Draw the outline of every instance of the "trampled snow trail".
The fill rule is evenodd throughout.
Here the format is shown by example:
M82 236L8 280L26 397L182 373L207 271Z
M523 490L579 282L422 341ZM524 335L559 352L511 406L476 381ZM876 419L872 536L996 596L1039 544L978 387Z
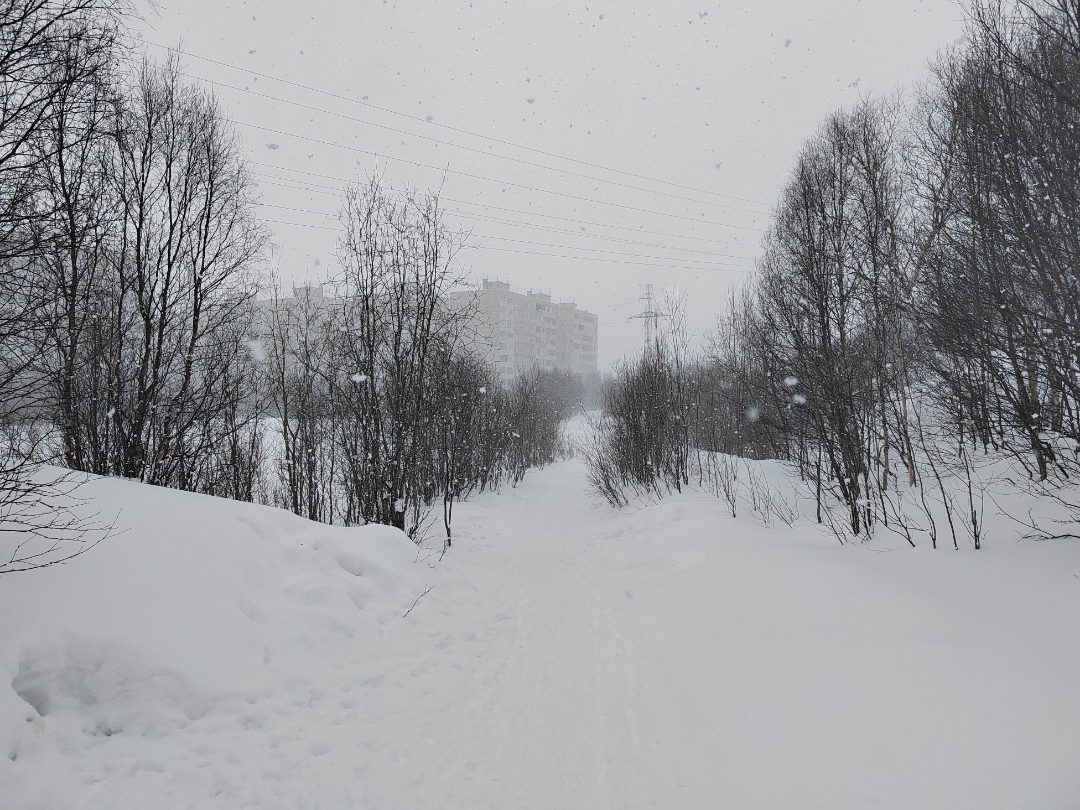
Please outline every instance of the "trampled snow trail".
M801 531L762 527L750 516L734 521L710 497L694 493L616 513L588 492L582 465L573 462L535 473L520 487L464 506L455 558L499 601L505 621L472 666L482 677L461 697L474 703L448 729L447 747L466 757L470 778L439 784L448 806L593 807L1069 807L1080 803L1080 780L1072 765L1080 755L1080 702L1071 683L1080 661L1080 639L1061 632L1080 618L1080 555L1074 545L1007 547L982 556L901 548L900 542L841 548L810 525Z
M1076 547L1030 547L1012 558L886 548L840 547L814 530L765 529L750 517L734 521L708 496L689 494L617 514L587 490L582 465L571 462L531 474L523 485L463 506L448 576L458 567L500 607L495 624L471 657L451 654L437 668L467 670L461 689L445 692L453 719L431 720L437 739L429 750L444 772L427 774L423 784L442 807L1006 807L1024 804L1061 808L1080 800L1080 781L1070 764L1080 753L1080 704L1070 683L1080 661L1080 640L1062 638L1063 624L1080 618L1080 587L1072 587L1080 562ZM1018 602L1038 601L1038 621Z
M596 588L598 569L589 553L607 514L583 485L583 477L564 469L538 472L521 490L504 489L496 508L463 507L459 543L452 551L487 580L486 586L496 592L507 620L478 665L479 672L492 667L494 677L477 685L475 712L463 717L454 748L467 748L477 773L471 788L487 782L494 790L477 789L471 796L461 795L462 805L584 807L628 806L621 780L627 749L634 739L631 692L634 667L628 659L629 651Z
M86 490L103 512L120 507L128 532L66 567L0 583L0 667L12 680L0 696L0 808L595 808L1080 807L1080 706L1076 686L1080 657L1080 544L989 541L981 552L905 548L903 541L841 546L808 523L768 528L749 515L731 519L717 499L693 492L617 512L589 493L580 461L530 472L520 486L482 495L456 508L454 548L441 560L423 558L402 534L382 527L348 529L320 526L275 510L113 480L96 481Z

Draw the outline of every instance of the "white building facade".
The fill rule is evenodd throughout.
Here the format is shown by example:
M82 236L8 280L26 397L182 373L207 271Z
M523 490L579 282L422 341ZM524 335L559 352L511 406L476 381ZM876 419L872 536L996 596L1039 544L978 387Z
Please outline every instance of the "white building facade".
M459 307L471 303L476 309L476 341L481 349L487 353L502 383L509 383L518 372L536 366L541 368L566 370L587 379L597 374L598 319L595 314L578 308L574 303L552 301L549 295L535 292L520 293L512 291L508 283L484 279L481 290L455 293Z
M512 291L508 283L484 279L481 289L456 291L449 294L451 308L470 315L469 339L473 348L488 359L504 385L510 383L519 372L535 367L548 370L565 370L578 375L584 382L597 375L598 319L595 314L578 308L574 303L554 302L548 294L530 292L520 293ZM301 306L306 307L307 315L303 325L309 327L345 305L342 299L324 296L321 286L294 288L292 297L255 302L261 329L267 330L274 310L299 315Z

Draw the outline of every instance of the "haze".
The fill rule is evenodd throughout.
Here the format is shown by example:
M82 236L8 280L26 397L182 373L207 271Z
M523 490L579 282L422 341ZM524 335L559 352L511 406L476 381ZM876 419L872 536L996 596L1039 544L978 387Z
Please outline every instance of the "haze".
M686 296L690 328L698 336L707 333L726 294L751 268L773 203L802 143L831 111L871 94L911 87L925 76L929 59L961 34L963 11L951 0L725 3L439 2L247 2L198 0L146 9L139 30L153 58L180 45L185 73L214 84L256 172L275 247L272 260L285 285L317 280L334 272L341 188L376 171L393 184L443 190L448 222L472 233L460 259L475 280L498 277L519 290L539 289L600 314L600 369L641 344L641 322L626 319L641 310L646 283Z

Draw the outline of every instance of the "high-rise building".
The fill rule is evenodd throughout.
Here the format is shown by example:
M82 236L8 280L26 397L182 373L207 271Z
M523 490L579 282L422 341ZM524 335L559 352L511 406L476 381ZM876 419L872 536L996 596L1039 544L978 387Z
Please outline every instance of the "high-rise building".
M548 294L512 292L508 283L484 279L480 290L455 291L449 295L451 307L469 315L467 334L473 349L486 357L503 383L508 383L521 371L534 367L566 370L578 375L585 381L597 374L598 319L596 315L578 308L574 303L554 302ZM309 327L336 312L340 315L345 300L324 295L321 286L294 288L292 297L255 302L261 329L268 329L271 315L276 308L282 314L293 312L299 318L302 306L306 308L305 326Z
M554 302L548 294L529 292L523 294L511 291L509 283L484 279L481 290L455 293L455 302L459 307L474 306L476 311L476 342L488 355L502 382L510 382L517 372L535 366L545 369L564 369L586 378L597 374L598 320L596 315L578 308L574 303Z

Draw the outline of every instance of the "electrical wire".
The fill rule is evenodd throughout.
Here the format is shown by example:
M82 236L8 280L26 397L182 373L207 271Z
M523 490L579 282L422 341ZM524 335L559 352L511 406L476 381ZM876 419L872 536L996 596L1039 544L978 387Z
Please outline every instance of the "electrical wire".
M692 259L617 252L609 250L571 246L559 245L522 240L503 237L478 235L481 239L485 238L497 241L502 241L556 249L581 251L602 253L620 256L631 256L637 258L643 258L680 261L690 263L715 264L706 260ZM723 254L713 254L721 258L733 258L740 259L746 257L734 256ZM746 266L744 265L730 265L734 266Z
M502 224L511 225L580 238L599 239L624 244L678 251L716 257L753 260L753 256L741 256L667 245L623 239L585 232L581 233L569 230L481 216L452 209L442 209L446 213L460 213L474 218L481 222L498 225ZM299 213L317 215L337 222L337 216L323 212L267 203L256 203L261 207L267 207ZM506 240L505 237L477 235L481 238ZM590 250L588 247L579 249ZM525 241L523 240L508 240L512 241Z
M466 205L525 216L530 216L610 229L626 231L633 233L667 237L682 240L688 240L747 247L749 243L727 240L715 239L710 237L690 236L590 221L573 218L503 207L440 196L440 200L460 205ZM249 160L247 165L269 168L278 171L290 172L307 176L336 181L346 186L351 182L343 178L287 167L283 167ZM346 188L338 188L316 184L310 184L314 188L332 190L336 196L343 196ZM289 182L300 184L305 182L288 178L276 178L272 175L267 175L262 172L255 172L260 175ZM308 186L298 186L296 190L306 190ZM459 212L472 216L477 216L466 212Z
M465 245L461 249L504 252L548 258L555 258L590 262L654 267L673 270L691 270L695 271L716 270L723 272L748 272L754 268L744 265L735 265L723 263L710 263L712 267L692 267L675 264L662 264L653 262L628 261L621 259L607 259L596 257L546 253L544 252L474 245ZM293 227L331 231L343 233L344 229L277 220L262 220L266 222ZM688 261L672 257L668 261Z
M332 116L349 121L450 147L557 173L623 188L661 196L702 205L709 205L759 216L765 213L723 203L700 200L680 195L654 190L558 168L447 141L403 130L340 113L245 88L239 87L192 74L180 73L183 77L215 86L221 87L277 102L292 105L310 111Z
M483 216L454 209L443 209L447 213L453 213L465 215L484 223L500 225L510 225L581 238L588 238L646 247L675 250L685 252L713 256L723 256L729 258L741 258L753 260L752 256L733 256L725 254L719 254L709 251L631 240L584 231L580 232L552 227ZM740 244L738 243L724 243L728 244Z
M333 228L321 226L268 219L264 219L263 222L281 225L330 231L343 232L343 229L339 228Z
M678 257L655 256L646 254L628 253L598 248L591 248L579 246L567 246L485 234L471 234L477 238L564 250L584 251L591 253L600 253L627 257L679 261L686 263L705 264L716 264L709 260ZM327 218L331 217L320 212L271 204L260 203L261 206L301 213L313 214ZM748 259L752 261L752 257L748 257L725 254L718 254L701 251L691 251L719 258L740 259ZM326 228L325 229L343 232L343 228ZM279 223L299 225L299 223Z
M606 205L624 210L677 219L708 225L760 232L761 228L705 220L606 201L526 185L447 168L434 166L406 159L383 155L357 147L348 146L237 120L233 120L235 124L276 135L291 138L321 145L394 161L441 172L494 183L504 187L510 187L538 193L542 193L597 205Z
M769 207L768 203L693 187L605 166L581 159L566 156L496 138L438 122L428 120L322 89L278 77L207 57L177 48L172 48L147 40L142 41L147 45L171 53L175 53L222 67L278 82L282 84L372 109L427 125L434 126L471 137L478 138L502 145L617 174L695 192L762 206Z
M597 182L605 182L621 188L627 188L645 193L652 193L701 205L711 205L756 215L764 214L732 206L695 199L595 177L481 150L455 143L417 134L347 115L262 93L245 88L244 92L277 102L290 104L312 111L334 116L365 125L384 129L400 134L419 138L442 145L497 157L548 171L552 171ZM647 262L627 262L624 258L641 259L654 259L666 262L682 262L711 266L750 269L743 265L718 264L707 260L628 253L599 248L576 247L481 234L480 238L558 250L579 251L624 257L619 259L610 259L564 254L554 254L481 245L466 246L470 249L482 249L575 260L663 267L679 269L670 264L658 264ZM543 193L597 205L605 205L630 211L688 221L700 224L757 231L761 229L724 222L708 222L685 216L647 209L516 183L476 174L434 166L383 154L384 159L403 163L487 182L496 183L504 187L517 188L536 193ZM474 217L483 222L531 228L570 236L605 240L660 249L694 253L722 258L747 259L752 257L736 256L642 242L589 233L578 233L541 225L504 220L461 211L453 211L462 215ZM696 192L758 204L753 201L657 180L645 176L611 169L584 161L580 161L494 139L490 139L503 144L605 170ZM281 136L368 155L378 159L379 155L371 151L246 122L236 121L238 125ZM269 184L300 191L329 193L340 198L343 193L341 189L298 181L293 178L274 177ZM291 222L280 220L264 220L271 224L307 228L340 233L344 230L340 227L324 226ZM333 217L321 212L278 205L262 203L267 207L314 215L329 219ZM520 212L468 201L456 201L460 204L477 206L493 210L504 210L528 216L535 215L531 212ZM187 78L222 86L239 92L241 88L184 73ZM272 167L277 170L314 176L320 175L295 169ZM303 87L265 74L259 74L276 81ZM416 120L420 119L390 110L382 110ZM458 130L464 134L479 137L485 137L463 130ZM216 63L239 70L243 69L224 63ZM552 217L564 221L577 221L570 218ZM621 227L592 223L597 227ZM343 182L338 178L321 175L325 179L332 179ZM641 229L620 228L640 233ZM327 93L332 96L346 100L353 100ZM674 234L659 234L677 238ZM185 55L206 59L189 53ZM304 87L315 92L326 92ZM689 237L701 241L701 237ZM379 109L374 105L363 105ZM702 240L720 242L724 240ZM680 269L696 269L688 267Z
M692 270L699 271L711 269L715 269L721 272L749 272L754 268L742 265L729 265L721 263L717 263L711 268L691 267L614 259L609 259L545 253L487 246L465 246L464 249L496 251L527 255L532 255L553 258L571 259L591 262L612 263L628 265L647 266L675 270Z

